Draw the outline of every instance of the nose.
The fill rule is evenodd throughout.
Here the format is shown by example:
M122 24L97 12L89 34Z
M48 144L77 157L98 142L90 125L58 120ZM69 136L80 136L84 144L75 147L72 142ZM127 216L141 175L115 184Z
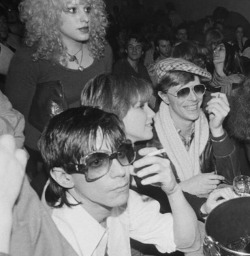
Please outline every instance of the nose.
M194 88L192 88L194 87L190 88L190 91L188 99L194 101L196 101L198 97L197 96L195 92L194 93Z
M126 176L127 171L127 167L123 166L122 167L120 163L119 163L117 159L113 159L110 171L110 174L112 178L118 177L122 177Z
M88 23L89 21L89 14L87 13L86 12L84 8L82 10L81 8L80 14L80 18L81 22L85 22Z
M155 112L147 105L146 104L145 108L148 119L151 119L155 116Z

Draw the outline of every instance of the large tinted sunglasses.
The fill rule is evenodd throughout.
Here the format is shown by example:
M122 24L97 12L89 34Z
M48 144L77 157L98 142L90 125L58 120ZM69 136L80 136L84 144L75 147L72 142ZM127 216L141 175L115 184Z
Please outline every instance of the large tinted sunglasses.
M167 92L169 94L180 99L185 99L189 96L191 88L197 97L202 97L205 93L206 89L205 85L201 84L197 84L199 85L196 85L190 88L190 87L181 88L180 90L175 93L177 94L174 94Z
M87 182L92 182L97 180L104 176L109 172L113 159L117 159L119 163L123 166L127 166L133 163L135 159L135 152L132 144L129 140L120 145L116 152L110 153L105 152L107 151L98 151L92 152L88 154L81 159L82 164L69 164L68 166L71 173L80 173L84 174Z

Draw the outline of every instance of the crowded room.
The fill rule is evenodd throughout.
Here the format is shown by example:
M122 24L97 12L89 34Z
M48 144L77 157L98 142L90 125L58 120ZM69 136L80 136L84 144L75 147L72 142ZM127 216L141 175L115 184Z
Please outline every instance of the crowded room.
M244 0L18 0L0 0L0 226L0 256L250 256L250 0Z

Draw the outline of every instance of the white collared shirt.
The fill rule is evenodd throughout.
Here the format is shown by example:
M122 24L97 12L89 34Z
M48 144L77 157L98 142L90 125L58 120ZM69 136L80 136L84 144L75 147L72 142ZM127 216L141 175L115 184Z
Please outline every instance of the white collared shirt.
M164 214L159 213L159 209L160 207L158 202L146 196L140 195L130 189L130 192L127 206L121 207L117 207L112 210L111 216L107 218L107 227L106 229L102 226L80 205L70 207L64 206L61 208L53 208L52 217L60 231L78 254L80 256L104 256L106 248L109 256L131 256L130 241L130 237L143 243L154 244L160 252L172 252L176 250L176 246L174 242L173 227L173 221L172 214L168 213Z

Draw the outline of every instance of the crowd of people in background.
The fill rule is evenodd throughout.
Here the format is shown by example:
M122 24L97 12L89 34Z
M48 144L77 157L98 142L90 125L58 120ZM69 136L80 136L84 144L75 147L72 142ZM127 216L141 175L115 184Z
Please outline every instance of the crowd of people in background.
M0 9L0 135L12 135L0 137L0 255L30 255L34 256L51 255L137 256L142 255L202 255L202 242L205 234L204 221L211 211L222 202L236 197L231 188L234 177L241 174L250 175L250 136L249 132L250 100L250 25L244 17L231 12L223 7L217 7L214 12L199 20L185 21L178 12L173 2L168 1L163 8L148 9L135 0L107 9L104 0L25 0L21 1L1 1ZM3 185L9 183L15 190ZM163 150L155 155L158 149Z

